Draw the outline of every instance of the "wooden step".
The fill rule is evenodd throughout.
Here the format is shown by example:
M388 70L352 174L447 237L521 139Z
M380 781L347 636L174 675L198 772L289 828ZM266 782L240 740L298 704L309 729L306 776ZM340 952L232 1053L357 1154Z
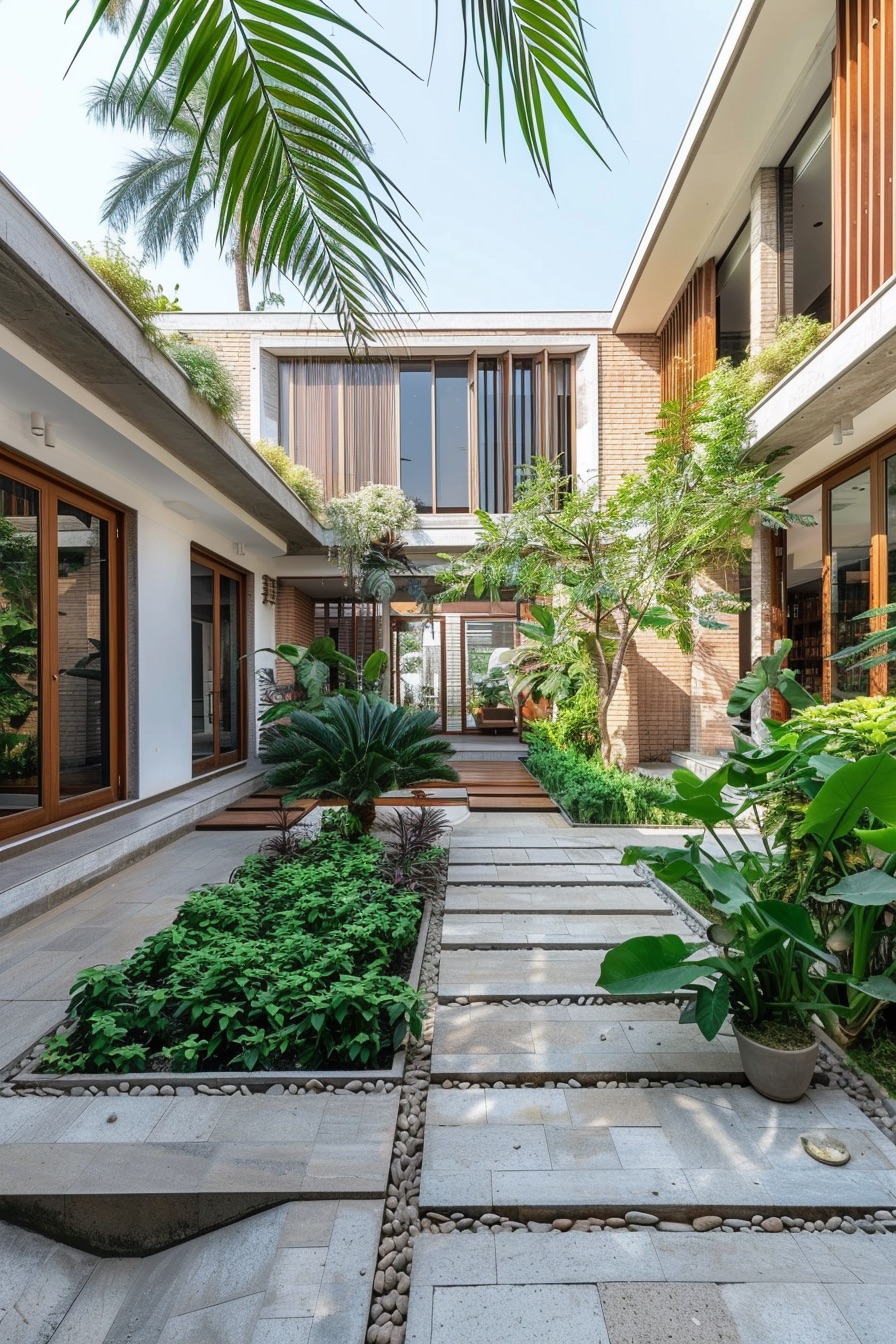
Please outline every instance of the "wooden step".
M229 831L246 830L271 830L280 829L282 825L282 811L274 809L267 810L224 810L200 821L196 826L197 830ZM293 826L313 811L317 804L316 800L299 805L294 805L286 809L289 827Z
M477 794L471 791L469 795L469 807L471 811L513 811L517 812L557 810L557 804L547 795L517 795L506 793L499 796L484 794Z

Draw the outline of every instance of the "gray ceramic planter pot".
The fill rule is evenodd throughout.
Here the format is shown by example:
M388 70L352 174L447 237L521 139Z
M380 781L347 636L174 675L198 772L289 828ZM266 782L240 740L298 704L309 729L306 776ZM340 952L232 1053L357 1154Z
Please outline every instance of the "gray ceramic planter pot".
M745 1036L733 1025L733 1032L738 1044L741 1060L747 1079L756 1091L769 1099L782 1102L794 1102L804 1095L811 1082L818 1056L818 1043L797 1050L775 1049L761 1044Z

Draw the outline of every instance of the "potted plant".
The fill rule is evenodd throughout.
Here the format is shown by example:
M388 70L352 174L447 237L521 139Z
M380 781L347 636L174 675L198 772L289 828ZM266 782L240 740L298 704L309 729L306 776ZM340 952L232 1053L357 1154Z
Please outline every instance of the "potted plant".
M800 902L762 898L763 885L777 866L790 862L786 851L751 851L735 820L742 811L756 808L755 788L774 771L792 767L791 752L779 743L769 748L743 748L706 781L688 771L675 772L676 797L670 806L705 824L721 860L706 845L706 836L685 838L685 847L629 847L622 862L645 862L660 878L673 884L683 880L703 888L721 919L707 928L711 952L672 935L631 939L606 954L598 985L621 996L665 994L689 988L694 994L680 1020L694 1022L709 1041L715 1037L730 1011L745 1073L756 1090L778 1101L796 1101L810 1083L818 1050L810 1029L811 1017L834 1022L854 1040L885 1002L896 1002L896 962L887 951L887 930L880 917L896 900L896 878L872 862L869 849L864 869L848 873L823 891L813 890L813 881L831 847L868 816L886 824L857 833L875 849L891 855L896 846L896 759L884 752L849 762L829 754L806 768L804 783L814 792L798 830L814 846L816 861L803 873L801 896L835 913L824 922ZM822 781L810 777L816 768L828 776Z
M467 706L480 731L510 731L516 726L516 712L505 672L499 668L493 668L490 672L475 681L467 699Z

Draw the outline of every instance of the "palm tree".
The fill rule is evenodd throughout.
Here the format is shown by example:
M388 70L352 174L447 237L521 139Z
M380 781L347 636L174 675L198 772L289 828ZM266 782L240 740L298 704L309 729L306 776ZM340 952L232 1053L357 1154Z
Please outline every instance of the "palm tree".
M409 299L423 300L418 241L403 216L406 198L373 158L371 145L354 104L374 97L346 52L359 41L388 56L379 42L358 24L374 22L361 4L351 10L357 24L319 0L154 0L72 0L68 10L92 13L83 41L102 23L123 35L117 77L133 82L148 68L146 92L170 83L169 126L185 113L200 86L204 93L196 110L198 130L184 188L190 197L212 162L220 248L228 249L233 235L265 287L277 272L295 282L312 308L336 313L350 346L362 344L373 337L376 315L404 310ZM476 69L485 89L484 128L495 118L505 147L508 117L514 113L537 173L552 183L545 110L550 104L597 154L582 114L607 126L587 60L579 0L453 0L453 13L463 26L462 92L469 69ZM155 53L147 53L147 41L161 37ZM439 19L447 7L433 0Z
M149 148L131 153L103 203L102 220L121 233L134 225L145 257L157 263L174 245L187 266L198 250L207 216L215 201L217 190L217 165L220 153L220 118L213 123L208 137L201 137L212 70L203 72L185 102L176 110L175 95L183 73L184 48L177 52L164 78L154 82L150 65L142 64L131 78L120 77L95 85L88 94L87 113L96 122L146 134L154 141ZM251 310L248 262L241 242L238 215L231 227L227 258L234 267L239 311ZM151 60L159 57L166 34L164 29L153 41L149 53ZM125 0L120 0L122 7L113 20L117 26L126 16ZM198 171L194 178L191 168L198 155Z

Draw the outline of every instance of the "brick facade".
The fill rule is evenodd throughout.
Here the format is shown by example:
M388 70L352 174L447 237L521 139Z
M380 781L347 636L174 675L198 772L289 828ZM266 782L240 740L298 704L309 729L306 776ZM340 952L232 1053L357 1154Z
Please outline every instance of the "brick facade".
M275 641L277 645L284 643L307 645L314 639L314 602L309 596L292 585L278 580L275 619ZM292 671L289 664L278 658L275 673L277 681L291 681Z

